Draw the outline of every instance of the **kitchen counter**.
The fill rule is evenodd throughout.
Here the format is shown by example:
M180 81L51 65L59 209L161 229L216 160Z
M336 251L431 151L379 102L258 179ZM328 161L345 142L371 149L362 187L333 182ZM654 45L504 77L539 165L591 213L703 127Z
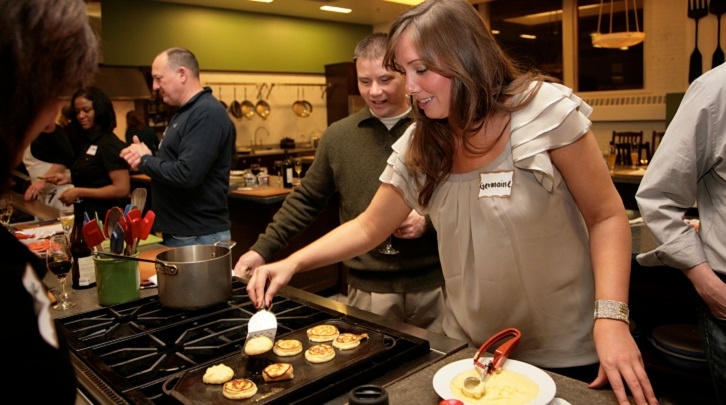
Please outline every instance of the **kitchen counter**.
M629 166L616 166L614 170L610 173L614 183L622 183L639 184L642 178L646 171L647 166L639 166L635 169L628 165Z

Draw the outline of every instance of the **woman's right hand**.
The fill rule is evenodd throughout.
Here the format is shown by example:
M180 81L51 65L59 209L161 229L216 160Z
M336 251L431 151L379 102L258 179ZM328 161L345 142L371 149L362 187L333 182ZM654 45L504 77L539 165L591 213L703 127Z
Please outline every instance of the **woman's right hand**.
M254 270L246 288L248 294L251 301L257 309L263 305L269 308L273 298L282 286L287 284L295 273L294 267L287 258L286 260L272 263L258 267ZM265 288L269 279L269 287Z
M46 179L39 179L39 180L31 184L26 190L24 194L24 200L27 201L35 200L38 196L41 190L45 189L46 183Z

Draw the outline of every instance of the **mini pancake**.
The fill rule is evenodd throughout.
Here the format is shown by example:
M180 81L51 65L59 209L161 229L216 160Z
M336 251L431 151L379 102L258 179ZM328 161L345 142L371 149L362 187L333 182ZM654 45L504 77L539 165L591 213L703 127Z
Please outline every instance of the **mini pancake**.
M282 381L291 379L294 377L293 372L293 368L292 364L288 363L273 363L266 367L262 372L263 378L266 382Z
M317 342L326 342L334 340L338 336L339 332L338 328L336 326L328 324L321 324L313 327L307 330L307 335L310 341Z
M247 341L245 345L244 350L246 354L251 356L258 355L265 353L272 349L273 345L273 341L269 337L265 336L258 336L252 338Z
M203 377L203 382L207 384L221 384L227 382L232 379L234 375L234 371L229 367L223 364L219 364L207 368Z
M336 348L343 350L347 350L355 348L360 345L361 340L368 338L368 335L365 333L358 335L351 333L342 333L336 337L332 344Z
M309 362L314 363L322 363L327 362L331 360L335 357L335 351L333 347L327 344L318 344L312 346L307 350L305 352L305 357Z
M257 386L253 381L242 378L234 379L230 381L225 383L223 387L223 394L225 398L232 399L243 399L250 398L256 394L257 390Z
M283 340L285 339L276 341L273 350L274 354L281 356L292 356L301 353L303 349L302 343L296 339Z

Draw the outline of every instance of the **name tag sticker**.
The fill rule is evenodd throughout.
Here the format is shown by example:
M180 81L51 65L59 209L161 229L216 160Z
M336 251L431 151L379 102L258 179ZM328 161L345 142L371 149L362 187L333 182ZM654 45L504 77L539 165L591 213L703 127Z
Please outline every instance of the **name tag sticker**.
M86 153L86 154L90 155L95 156L95 155L97 151L97 145L91 145L88 149Z
M513 175L513 171L503 171L499 172L480 173L479 197L508 197L511 195Z

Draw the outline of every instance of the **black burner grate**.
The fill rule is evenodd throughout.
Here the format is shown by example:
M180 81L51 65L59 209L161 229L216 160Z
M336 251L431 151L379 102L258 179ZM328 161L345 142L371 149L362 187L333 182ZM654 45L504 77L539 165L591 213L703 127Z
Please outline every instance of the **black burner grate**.
M163 308L156 297L149 297L56 320L58 332L64 334L75 356L116 392L128 398L129 402L170 403L175 402L164 394L162 387L167 380L213 364L220 359L227 358L241 352L247 333L247 321L256 310L249 301L242 283L235 280L233 297L227 303L198 310L180 310ZM331 319L354 319L329 309L317 307L293 299L277 296L273 302L273 308L278 320L278 337L302 332L311 326ZM412 337L413 343L406 342L396 345L396 350L408 351L419 346L417 352L429 352L428 342ZM394 330L385 332L397 336ZM392 359L397 353L388 353Z

